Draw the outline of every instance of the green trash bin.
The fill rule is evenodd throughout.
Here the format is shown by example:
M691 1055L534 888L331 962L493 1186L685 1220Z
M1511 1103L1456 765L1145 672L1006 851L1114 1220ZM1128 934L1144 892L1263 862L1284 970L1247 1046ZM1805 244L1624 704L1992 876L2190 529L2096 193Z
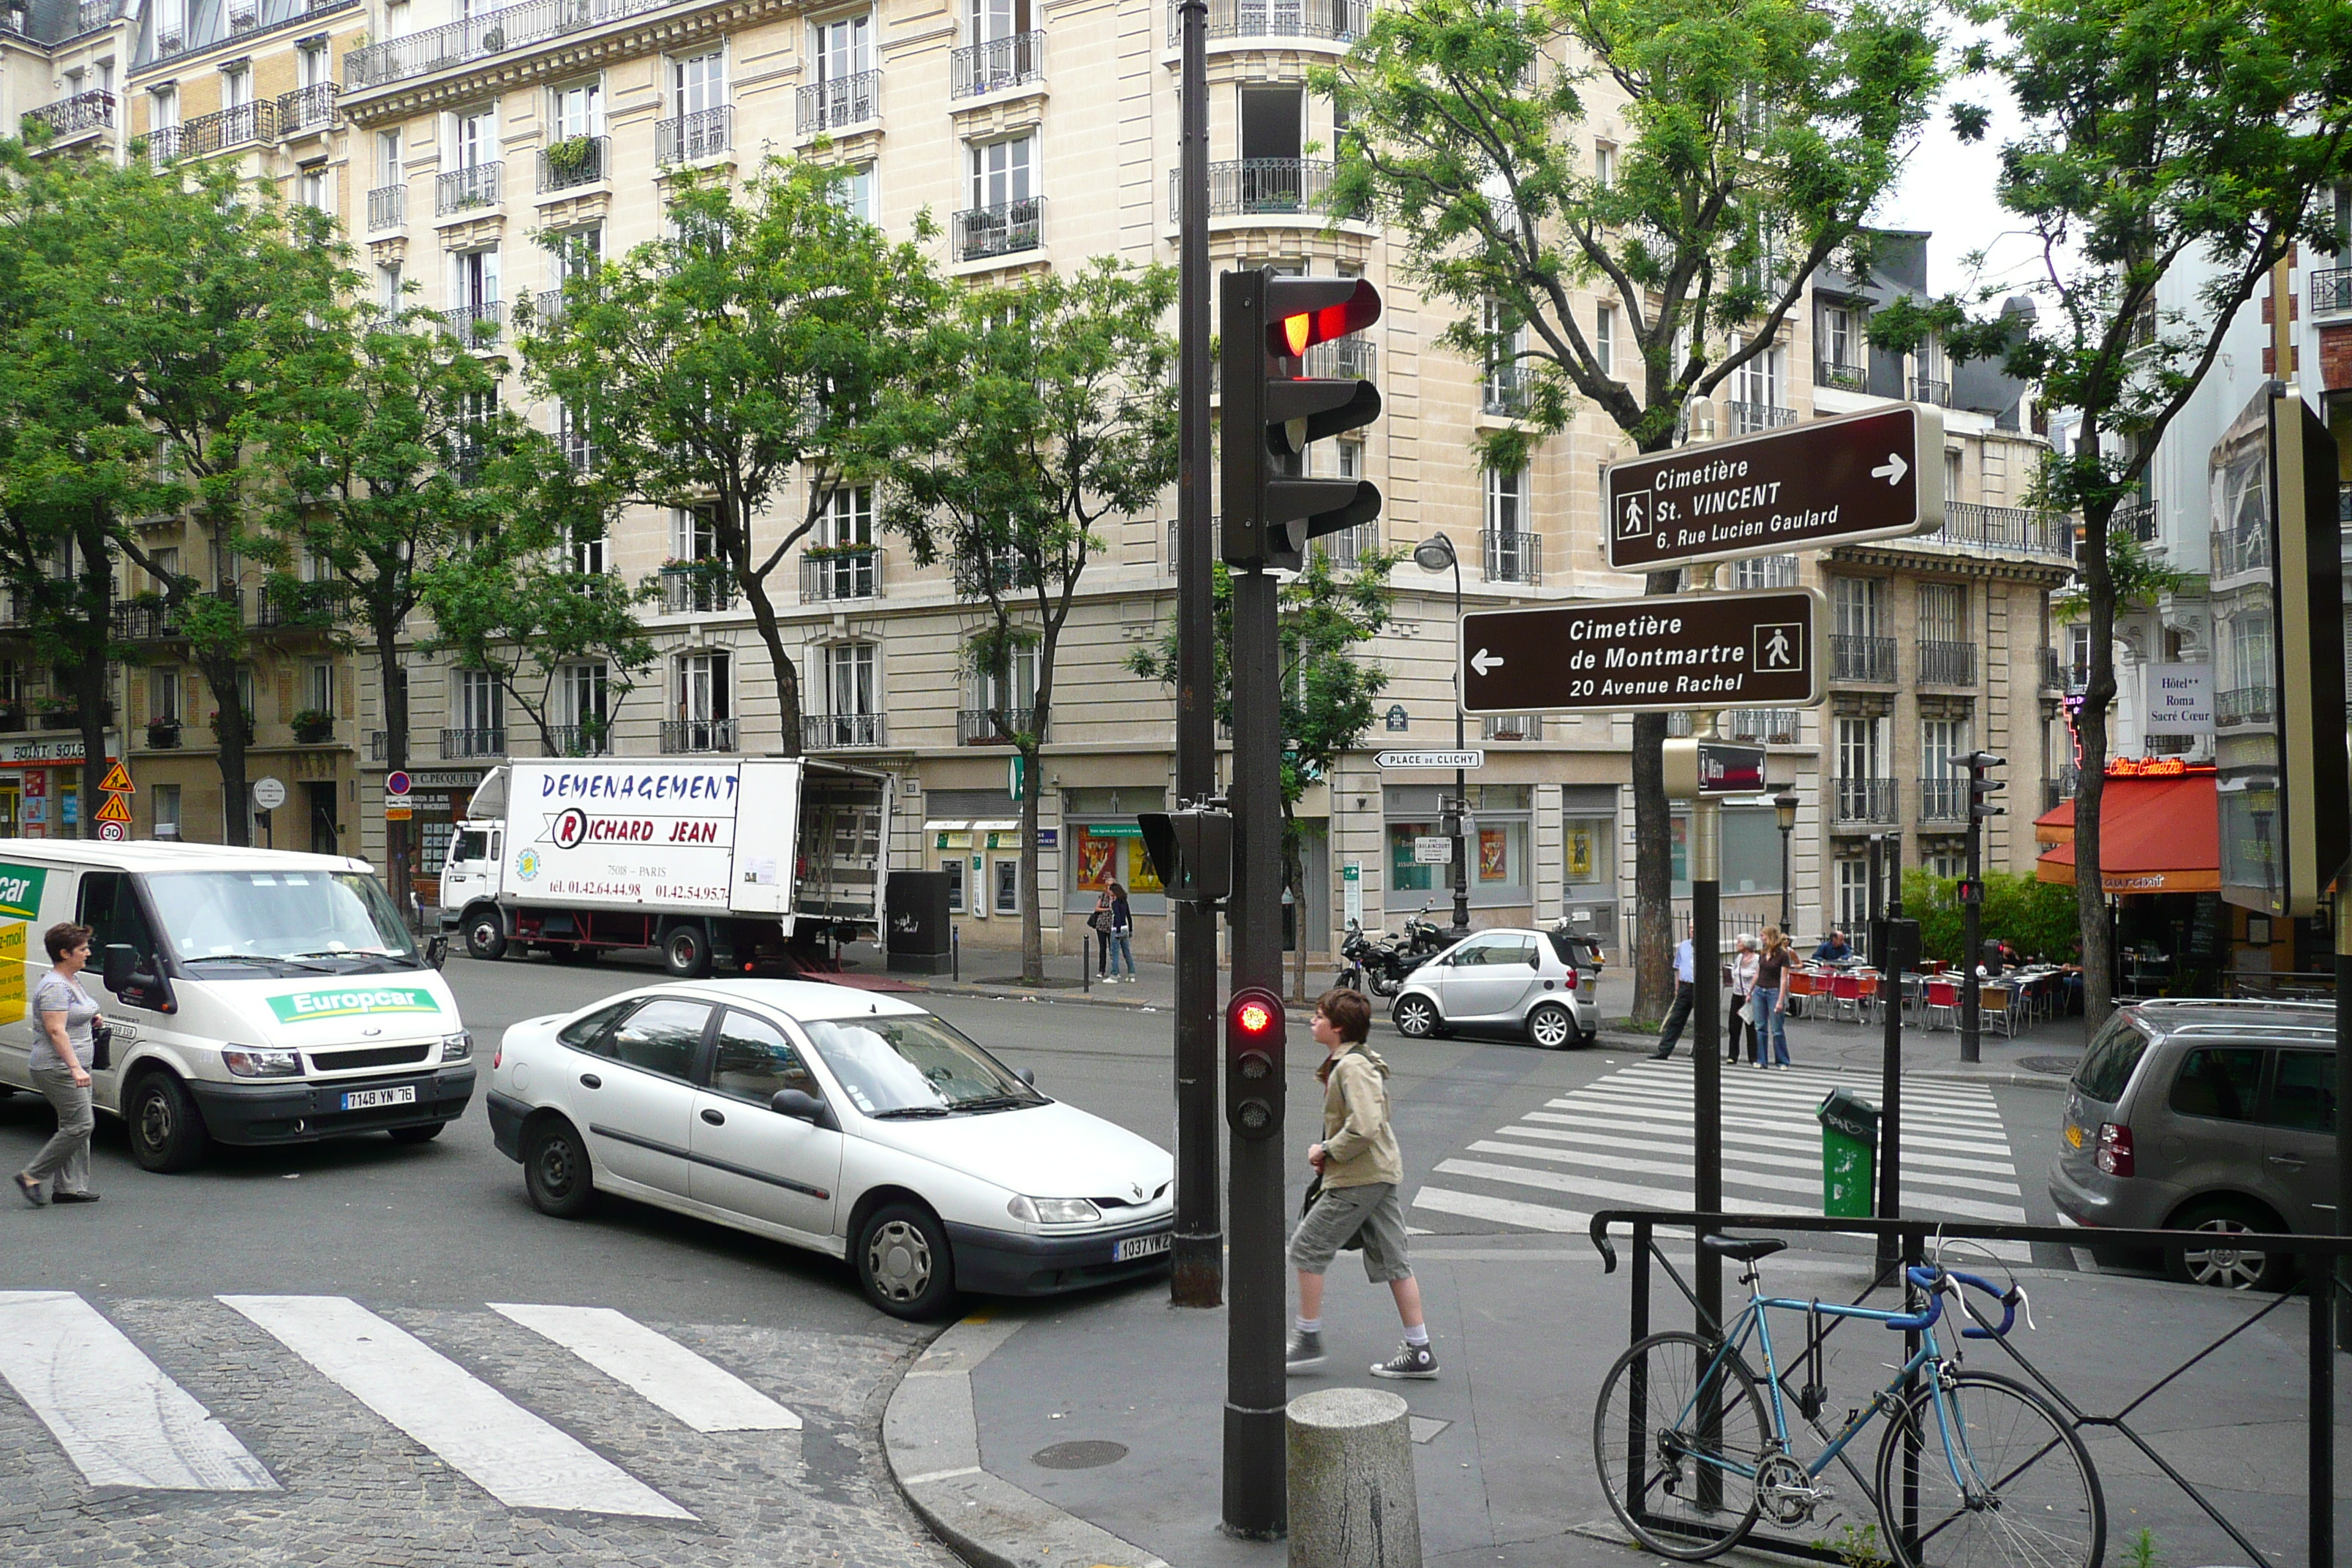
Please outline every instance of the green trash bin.
M1816 1110L1822 1129L1823 1211L1827 1217L1871 1217L1874 1213L1874 1167L1880 1113L1878 1108L1843 1088L1833 1089Z

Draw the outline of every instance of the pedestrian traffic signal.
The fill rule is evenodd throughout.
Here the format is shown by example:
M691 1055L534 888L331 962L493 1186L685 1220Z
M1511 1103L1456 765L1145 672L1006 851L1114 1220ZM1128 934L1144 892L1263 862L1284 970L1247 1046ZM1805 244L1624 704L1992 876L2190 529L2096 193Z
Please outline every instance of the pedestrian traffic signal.
M1969 820L1975 821L2005 814L2005 807L1991 801L1990 797L1993 792L2005 788L2005 782L1987 777L1990 769L2006 766L2006 759L1990 752L1978 751L1968 754L1956 764L1969 773Z
M1283 1122L1286 1017L1282 1002L1274 991L1260 986L1238 989L1227 1004L1225 1024L1226 1055L1225 1094L1228 1122L1235 1137L1263 1140L1279 1135Z
M1223 274L1221 300L1221 555L1227 565L1245 570L1299 569L1307 542L1379 517L1382 496L1370 480L1305 478L1305 454L1312 442L1370 424L1381 413L1381 395L1368 379L1306 377L1302 360L1310 347L1361 331L1381 317L1381 294L1368 279L1291 278L1259 268Z
M1226 811L1190 808L1172 813L1139 813L1139 830L1149 858L1167 899L1182 903L1214 904L1231 894L1233 818Z

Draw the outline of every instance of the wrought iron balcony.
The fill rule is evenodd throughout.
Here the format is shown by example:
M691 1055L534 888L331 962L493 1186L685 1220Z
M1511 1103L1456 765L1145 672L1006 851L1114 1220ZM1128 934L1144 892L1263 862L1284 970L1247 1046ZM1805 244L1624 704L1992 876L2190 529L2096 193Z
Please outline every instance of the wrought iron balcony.
M114 637L126 643L173 639L184 636L178 607L157 601L135 601L116 604L112 608ZM19 595L11 595L11 624L22 625L29 618Z
M732 752L736 750L737 721L731 719L688 719L665 721L660 726L659 748L663 754L687 754Z
M1944 778L1926 777L1917 782L1920 798L1917 815L1919 825L1966 824L1969 820L1969 800L1966 778Z
M2232 688L2217 694L2214 706L2216 728L2272 724L2275 721L2275 696L2273 688L2266 684Z
M1837 680L1892 684L1895 679L1895 640L1889 637L1832 634L1830 639L1832 667L1832 679Z
M2073 518L2023 509L1947 500L1945 524L1940 531L1921 537L1924 542L1976 545L2065 560L2074 556L2074 529Z
M282 138L290 138L309 132L325 131L337 123L337 99L340 89L332 83L319 83L281 94L277 100L278 134Z
M871 70L806 84L796 90L796 125L798 133L804 136L838 131L849 126L869 123L878 118L880 71Z
M1798 557L1792 553L1751 557L1733 563L1732 585L1738 589L1793 588L1799 585L1801 570Z
M538 154L538 193L546 194L599 182L609 176L610 137L599 136L567 137L541 149Z
M802 562L802 596L804 602L832 602L876 597L881 588L881 550L868 546L804 553Z
M1041 29L981 42L953 50L950 56L951 99L981 96L1044 79L1045 33Z
M965 745L1010 744L1009 735L998 731L997 720L1002 718L1005 730L1016 733L1034 733L1035 710L1028 708L1010 709L966 709L958 712L958 744Z
M2213 530L2210 536L2210 574L2212 580L2255 573L2268 574L2271 564L2269 529L2258 526L2243 530Z
M2315 316L2352 311L2352 267L2315 270L2310 275L2309 290L2311 310Z
M665 614L709 614L724 612L733 607L736 591L732 577L723 562L713 561L701 563L665 566L660 573L661 603Z
M2111 517L2110 529L2120 530L2142 544L2156 542L2160 528L2161 516L2156 500L2148 499L2126 502L2116 507Z
M2059 776L2043 780L2043 811L2054 810L2059 805L2074 799L2079 784L2079 771L2070 766L2062 769Z
M502 726L440 730L440 755L444 760L504 757L507 747L507 732Z
M1753 743L1792 745L1801 743L1801 710L1794 709L1737 710L1724 716L1730 739Z
M1318 211L1332 180L1334 165L1328 161L1274 157L1211 163L1208 172L1208 209L1211 216L1312 216ZM1181 221L1180 171L1171 170L1169 184L1171 221Z
M331 581L277 583L257 595L255 624L260 629L328 630L347 615L351 594L345 584Z
M447 330L467 349L483 349L496 346L503 331L504 307L502 301L492 300L442 310L436 313Z
M1899 792L1897 781L1890 778L1839 778L1832 781L1832 798L1833 825L1875 825L1895 826L1899 823Z
M275 138L276 105L269 100L257 100L193 119L177 127L177 145L173 157L201 157L243 144Z
M1909 381L1910 399L1915 402L1941 405L1950 405L1951 389L1948 380L1914 375Z
M465 19L351 50L344 57L345 84L349 90L374 87L444 69L548 38L575 33L673 5L676 0L526 0L520 4L476 14Z
M1377 355L1375 344L1359 335L1327 341L1310 347L1304 359L1304 374L1309 377L1372 379L1376 376Z
M662 167L718 156L731 149L731 106L722 106L662 121L656 123L656 163Z
M367 195L367 219L369 230L374 232L404 226L405 220L405 198L408 189L404 183L373 188Z
M1726 404L1733 435L1745 435L1793 425L1798 417L1795 408L1773 405L1732 400Z
M1481 739L1487 742L1537 742L1542 739L1543 726L1542 716L1538 714L1486 715L1481 721Z
M803 715L802 722L802 750L814 751L879 747L885 744L886 729L884 716L877 713L861 714Z
M1921 684L1946 686L1973 686L1976 682L1975 644L1969 642L1922 639L1917 643L1918 679Z
M608 721L592 720L577 723L550 726L551 755L568 757L601 756L610 754L611 747L610 724Z
M1860 393L1867 392L1868 374L1866 366L1831 360L1822 359L1815 362L1814 384Z
M1265 37L1311 38L1346 46L1364 35L1370 25L1370 0L1209 0L1206 37L1213 40ZM1171 2L1167 10L1167 46L1172 49L1181 44L1180 5Z
M1540 583L1540 537L1530 532L1489 529L1482 530L1484 571L1486 581L1535 585Z
M1310 541L1309 548L1322 551L1335 569L1354 570L1364 559L1377 551L1380 545L1379 526L1376 522L1364 522Z
M150 132L147 139L151 167L161 168L183 155L183 130L175 125L154 128Z
M1484 414L1499 417L1517 417L1524 414L1526 407L1526 373L1524 367L1517 363L1489 365L1482 381L1481 409Z
M961 211L953 215L953 255L958 261L971 261L1037 249L1042 242L1042 197L1033 196L1019 200Z
M436 216L497 205L501 200L502 163L493 162L440 173L436 179Z
M26 128L35 121L47 126L56 138L64 138L92 130L110 129L114 125L115 99L111 92L92 89L24 112L19 124Z

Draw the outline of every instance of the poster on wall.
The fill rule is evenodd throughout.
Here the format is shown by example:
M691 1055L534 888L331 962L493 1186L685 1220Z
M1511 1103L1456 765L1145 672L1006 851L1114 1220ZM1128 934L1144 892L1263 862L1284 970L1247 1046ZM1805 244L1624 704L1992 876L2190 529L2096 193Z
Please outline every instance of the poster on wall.
M1117 877L1119 845L1118 840L1096 837L1089 831L1081 828L1077 887L1087 891L1106 891L1109 882Z
M1481 829L1479 833L1479 850L1478 873L1480 881L1500 881L1507 879L1507 835L1501 829Z

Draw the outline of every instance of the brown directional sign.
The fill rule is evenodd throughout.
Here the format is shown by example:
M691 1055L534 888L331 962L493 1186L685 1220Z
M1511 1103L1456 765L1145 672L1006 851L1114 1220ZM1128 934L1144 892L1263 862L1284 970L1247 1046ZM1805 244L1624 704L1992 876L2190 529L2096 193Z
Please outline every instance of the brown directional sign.
M1836 419L1815 421L1612 464L1605 471L1606 514L1610 521L1610 564L1618 571L1643 571L1916 533L1942 527L1945 505L1941 416L1935 408L1905 405Z
M1824 601L1816 589L1792 589L1574 603L1532 609L1469 614L1462 620L1459 676L1465 710L1475 715L1537 711L1612 711L1810 706L1821 700L1827 621Z

